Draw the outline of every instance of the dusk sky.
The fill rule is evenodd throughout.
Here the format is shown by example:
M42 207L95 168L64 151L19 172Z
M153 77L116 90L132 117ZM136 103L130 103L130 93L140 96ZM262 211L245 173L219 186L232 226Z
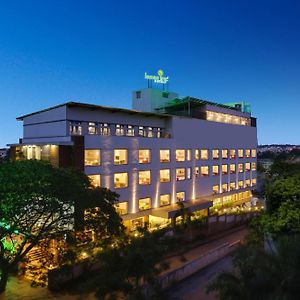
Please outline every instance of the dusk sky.
M104 1L48 0L0 1L0 147L17 142L22 135L21 123L16 121L15 117L69 101L75 101L120 107L131 108L131 91L146 87L147 83L144 79L144 72L154 73L161 67L170 78L169 90L179 93L182 97L187 95L222 103L244 100L251 103L253 115L258 118L258 138L260 144L273 143L283 143L300 144L300 0L243 1L239 0L151 1Z

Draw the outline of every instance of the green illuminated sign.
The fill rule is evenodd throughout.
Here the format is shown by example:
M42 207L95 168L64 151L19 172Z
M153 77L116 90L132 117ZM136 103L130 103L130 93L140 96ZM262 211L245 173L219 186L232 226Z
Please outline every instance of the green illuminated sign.
M149 80L153 80L156 83L165 84L169 81L169 77L168 76L164 76L164 74L163 70L159 69L161 70L158 70L157 75L149 75L146 71L145 74L145 79Z

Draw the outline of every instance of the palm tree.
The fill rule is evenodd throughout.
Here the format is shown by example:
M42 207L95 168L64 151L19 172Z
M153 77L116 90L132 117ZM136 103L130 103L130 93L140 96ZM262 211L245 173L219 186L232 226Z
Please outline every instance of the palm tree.
M277 241L277 249L276 253L267 252L263 249L252 246L247 246L239 251L235 257L233 263L236 271L229 273L221 273L207 288L208 293L213 291L217 292L219 300L250 300L254 299L258 300L262 299L267 300L292 300L300 299L300 236L288 236L282 237Z

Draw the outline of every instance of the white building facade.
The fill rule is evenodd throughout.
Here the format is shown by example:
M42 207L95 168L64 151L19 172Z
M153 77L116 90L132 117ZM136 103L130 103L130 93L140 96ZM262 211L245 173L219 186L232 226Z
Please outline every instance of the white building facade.
M209 102L189 97L179 100L176 93L148 89L133 92L133 110L71 102L20 117L24 127L23 137L18 144L12 145L14 155L28 159L41 159L50 160L53 164L65 167L71 165L78 167L90 177L94 185L108 188L120 194L117 208L127 226L132 228L146 224L153 226L164 224L175 219L179 212L177 201L184 201L187 208L192 212L209 213L209 207L223 207L242 204L251 201L251 192L256 186L256 156L257 140L256 119L252 117L250 112L243 112L238 105L234 107Z

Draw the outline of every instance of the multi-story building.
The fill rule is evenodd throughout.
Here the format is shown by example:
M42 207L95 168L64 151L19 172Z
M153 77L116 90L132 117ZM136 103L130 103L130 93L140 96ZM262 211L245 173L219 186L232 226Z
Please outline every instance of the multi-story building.
M70 102L19 117L17 120L23 121L23 137L18 144L11 145L13 152L18 157L49 160L55 165L64 167L74 165L84 171L91 179L94 185L108 188L115 191L120 195L117 209L128 227L142 225L146 222L153 226L175 220L180 210L176 202L184 200L186 208L193 212L207 214L210 207L237 205L251 201L251 192L256 184L256 156L257 140L256 119L252 117L248 105L245 110L240 104L224 105L188 97L181 99L175 93L149 88L133 92L133 110L89 104Z

